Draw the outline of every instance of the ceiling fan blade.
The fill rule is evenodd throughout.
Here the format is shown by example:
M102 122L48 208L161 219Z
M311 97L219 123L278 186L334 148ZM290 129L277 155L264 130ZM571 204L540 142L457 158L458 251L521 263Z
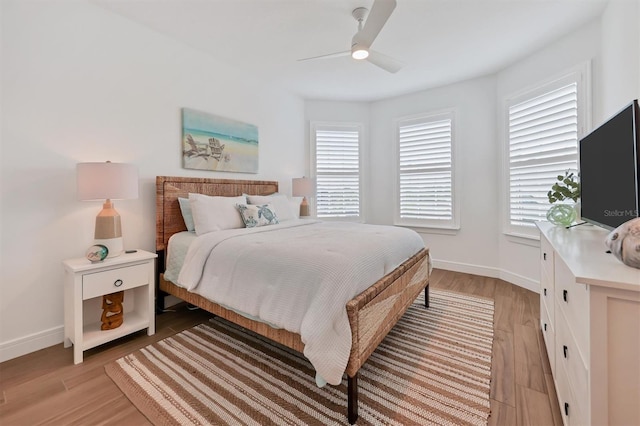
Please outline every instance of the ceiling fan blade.
M296 61L305 61L321 59L328 59L338 57L347 56L351 54L351 51L340 51L342 52L337 52L318 56L299 59Z
M375 65L391 73L395 73L401 69L405 64L395 59L381 53L374 51L370 50L369 55L366 60Z
M364 26L362 30L358 32L354 38L355 41L362 43L368 47L370 47L392 13L396 6L396 0L375 0L369 13Z

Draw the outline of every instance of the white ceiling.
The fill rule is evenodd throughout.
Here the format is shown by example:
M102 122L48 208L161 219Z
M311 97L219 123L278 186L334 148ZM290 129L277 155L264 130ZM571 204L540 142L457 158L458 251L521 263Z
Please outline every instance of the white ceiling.
M371 48L406 63L405 67L395 74L388 73L367 62L356 61L348 56L321 60L301 62L297 60L350 49L351 39L357 30L357 23L351 15L353 9L360 6L371 7L373 0L93 0L98 5L180 41L234 67L249 71L254 78L284 87L308 99L371 101L443 85L496 72L594 19L602 13L607 0L397 0L397 6Z

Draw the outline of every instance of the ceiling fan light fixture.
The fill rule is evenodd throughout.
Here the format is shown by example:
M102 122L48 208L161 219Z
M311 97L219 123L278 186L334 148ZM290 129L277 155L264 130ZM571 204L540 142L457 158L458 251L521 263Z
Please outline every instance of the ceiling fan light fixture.
M355 44L352 48L352 54L351 54L353 59L360 60L366 59L369 55L369 51L368 50L365 46L361 46L357 44Z

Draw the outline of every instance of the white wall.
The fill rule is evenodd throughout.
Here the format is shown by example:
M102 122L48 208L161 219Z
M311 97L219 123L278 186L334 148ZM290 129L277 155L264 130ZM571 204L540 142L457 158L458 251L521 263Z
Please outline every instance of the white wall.
M633 99L640 97L640 42L639 29L640 3L636 0L610 0L601 18L561 39L524 60L520 61L497 74L498 108L501 108L502 99L512 93L542 82L587 60L591 60L592 94L591 122L586 124L585 134L618 111ZM536 291L539 278L539 243L500 234L500 270L504 272L502 278ZM502 138L503 124L499 116L497 127Z
M459 190L457 200L460 204L460 230L453 232L424 229L419 230L431 252L435 266L447 269L495 276L497 263L497 229L495 219L497 212L497 146L495 136L495 83L491 76L373 103L371 119L371 148L372 169L370 186L372 195L371 218L372 223L393 223L394 211L394 170L392 166L394 159L395 130L392 122L396 118L451 109L454 111L454 122L455 166Z
M602 57L601 68L602 74L600 82L601 88L601 101L594 112L594 126L598 125L619 111L633 99L640 99L640 0L611 0L602 17Z
M595 82L599 75L600 24L596 21L574 32L521 61L497 73L497 105L498 115L496 123L500 144L500 155L503 154L505 127L503 105L505 98L525 89L531 88L560 76L569 70L586 62L591 62L592 76ZM500 267L502 278L537 292L539 278L539 241L514 237L504 234L501 222L499 234ZM505 188L501 177L501 191L500 202L503 206L506 201ZM595 87L592 93L593 102L598 102L600 91Z
M101 208L100 202L79 202L75 195L75 167L77 162L106 160L136 164L140 173L140 197L136 200L117 201L116 206L122 217L125 246L155 251L155 175L172 175L280 180L282 193L290 193L291 178L305 173L304 105L301 99L278 90L257 86L241 72L163 36L91 4L75 1L8 1L2 0L2 113L1 204L0 361L60 342L63 336L63 259L82 256L92 241L95 216ZM181 107L188 107L255 124L259 127L260 163L258 174L231 174L186 170L181 168Z
M342 121L363 123L368 137L364 138L368 159L364 182L366 204L364 214L368 223L393 224L393 158L394 136L393 119L400 117L454 108L456 124L457 164L460 180L461 228L458 232L419 230L430 250L436 265L444 268L493 276L497 276L497 225L495 219L497 212L497 179L498 167L495 134L495 87L493 78L481 78L475 80L371 103L356 103L317 101L305 101L305 117L307 121Z

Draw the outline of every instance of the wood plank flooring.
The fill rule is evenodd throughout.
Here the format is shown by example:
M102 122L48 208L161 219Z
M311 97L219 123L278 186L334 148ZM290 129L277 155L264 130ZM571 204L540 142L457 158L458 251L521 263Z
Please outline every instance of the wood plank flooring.
M200 310L190 311L183 304L174 311L157 316L155 336L149 336L143 331L85 352L83 364L73 365L73 348L64 349L62 343L0 364L0 426L15 426L43 424L62 425L150 425L147 421L104 373L104 365L135 350L207 320L211 315ZM539 326L539 300L537 294L497 279L434 269L431 279L431 288L443 289L490 298L495 300L494 334L490 425L562 425L561 416Z

